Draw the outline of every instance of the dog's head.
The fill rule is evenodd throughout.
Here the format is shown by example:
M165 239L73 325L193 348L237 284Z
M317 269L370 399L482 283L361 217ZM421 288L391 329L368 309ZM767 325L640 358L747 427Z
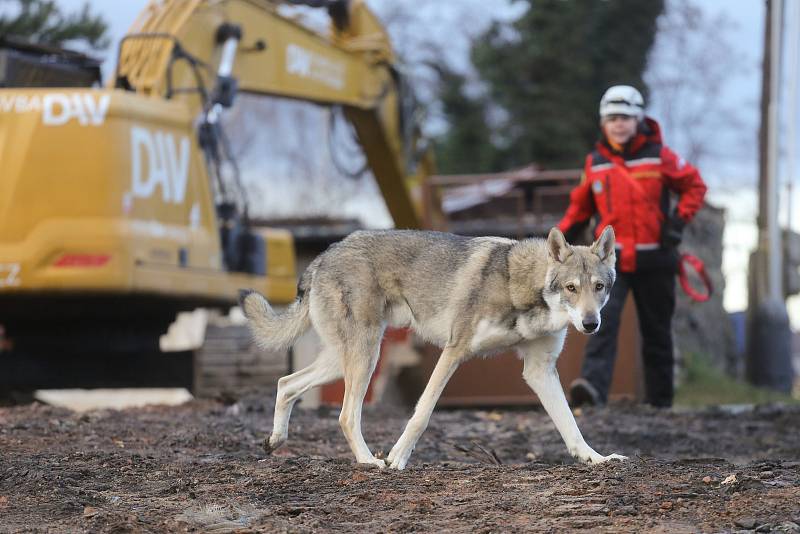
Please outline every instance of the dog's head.
M551 301L555 301L567 311L570 320L578 331L588 334L594 334L599 329L601 320L600 311L607 301L616 276L615 267L615 235L611 226L607 226L597 240L590 246L572 246L567 243L562 233L556 227L550 231L547 242L549 264L546 285Z

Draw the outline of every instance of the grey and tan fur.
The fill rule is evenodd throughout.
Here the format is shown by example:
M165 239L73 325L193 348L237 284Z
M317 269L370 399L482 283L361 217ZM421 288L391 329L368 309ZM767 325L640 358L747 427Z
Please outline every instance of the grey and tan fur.
M300 298L284 313L278 316L259 293L243 290L240 301L256 339L265 347L287 347L312 325L323 341L323 349L311 366L279 379L273 431L265 446L269 452L287 440L290 413L298 397L311 388L345 377L345 393L339 421L345 436L358 462L403 469L430 417L439 396L458 365L470 357L515 348L524 360L523 377L537 394L573 456L592 464L625 457L617 455L602 456L591 448L582 437L561 388L556 367L569 323L586 334L599 329L600 313L615 279L614 232L609 226L591 247L569 246L558 229L551 230L547 240L531 239L520 241L492 237L468 238L444 233L412 231L362 231L354 233L322 254L309 266L300 283ZM407 426L385 461L374 457L363 438L361 430L362 403L379 355L379 346L386 326L409 327L444 350Z

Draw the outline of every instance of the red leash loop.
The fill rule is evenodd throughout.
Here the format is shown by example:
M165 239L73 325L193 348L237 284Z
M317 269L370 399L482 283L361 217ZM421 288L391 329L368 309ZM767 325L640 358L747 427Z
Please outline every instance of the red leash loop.
M679 263L679 281L685 293L693 300L697 302L704 302L709 300L713 292L713 287L709 277L706 272L704 264L698 257L688 254L682 254ZM687 265L691 267L700 277L705 287L705 293L699 292L692 287L689 282L687 269Z

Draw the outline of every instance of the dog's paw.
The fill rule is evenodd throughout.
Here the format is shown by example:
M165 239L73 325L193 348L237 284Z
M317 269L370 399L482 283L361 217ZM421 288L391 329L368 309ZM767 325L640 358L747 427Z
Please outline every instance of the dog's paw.
M589 458L587 462L594 465L604 463L612 460L623 461L627 460L629 457L617 454L612 454L605 456L597 455Z
M623 461L629 459L625 456L617 454L612 454L605 456L600 454L586 444L582 447L577 447L574 449L570 448L570 452L572 456L584 463L595 465L607 462L613 460Z
M412 450L405 450L395 445L390 452L386 460L386 465L393 469L403 470L406 466Z
M285 439L279 438L273 437L275 436L271 436L265 439L263 443L263 448L266 454L270 454L282 445L285 441Z
M404 470L407 464L407 459L402 460L400 459L395 459L389 466L390 468L398 470Z
M387 465L385 461L381 459L376 458L372 457L374 458L362 460L358 460L358 464L366 466L374 466L380 469L384 469Z
M411 454L411 451L399 451L389 458L387 460L387 464L391 469L401 470L405 469Z

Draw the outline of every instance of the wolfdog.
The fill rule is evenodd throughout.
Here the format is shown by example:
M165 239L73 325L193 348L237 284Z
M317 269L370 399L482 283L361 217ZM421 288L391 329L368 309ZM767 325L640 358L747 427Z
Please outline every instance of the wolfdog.
M567 403L555 366L570 322L582 333L593 334L600 327L600 310L606 302L615 279L614 231L609 225L591 246L570 246L559 229L553 228L546 239L515 240L493 237L468 238L445 233L407 230L357 231L315 258L300 280L298 298L283 314L276 314L262 295L250 290L241 291L240 302L255 338L263 347L287 348L312 324L322 340L323 348L311 366L279 379L272 434L264 445L269 453L287 440L290 413L298 397L309 389L344 377L345 391L339 423L357 462L404 469L445 385L460 363L476 355L485 356L514 347L524 361L523 377L537 395L573 456L590 464L626 458L617 454L602 456L585 442ZM420 336L444 349L404 431L384 461L373 456L361 433L362 403L379 355L379 347L386 326L410 327Z

